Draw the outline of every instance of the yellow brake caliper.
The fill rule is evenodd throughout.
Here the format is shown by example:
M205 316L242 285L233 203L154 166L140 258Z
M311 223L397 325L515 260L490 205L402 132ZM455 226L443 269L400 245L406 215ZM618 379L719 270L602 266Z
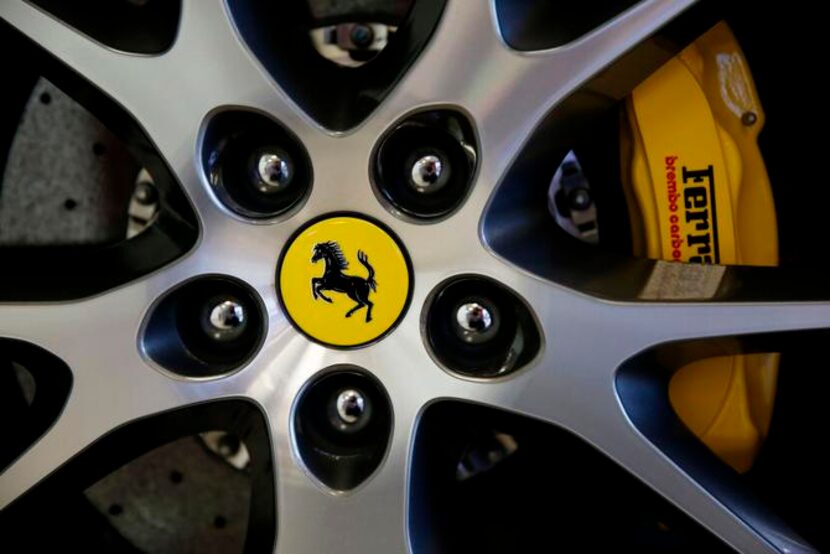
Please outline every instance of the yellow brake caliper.
M772 194L764 162L756 141L765 117L745 57L727 25L721 22L638 86L627 101L627 121L623 131L623 178L631 214L635 254L675 262L772 266L778 263L777 227ZM769 427L775 393L779 354L754 354L708 358L684 366L675 373L668 388L671 404L682 421L715 453L739 472L750 469Z

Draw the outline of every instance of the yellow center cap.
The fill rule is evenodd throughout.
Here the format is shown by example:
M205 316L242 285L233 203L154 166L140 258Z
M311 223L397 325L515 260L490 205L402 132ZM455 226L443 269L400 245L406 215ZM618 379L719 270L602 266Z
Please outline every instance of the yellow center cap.
M364 346L384 336L401 320L408 305L412 283L411 265L400 241L379 224L356 215L335 215L311 222L294 235L283 252L277 271L278 290L283 308L296 327L311 339L327 345L344 348Z

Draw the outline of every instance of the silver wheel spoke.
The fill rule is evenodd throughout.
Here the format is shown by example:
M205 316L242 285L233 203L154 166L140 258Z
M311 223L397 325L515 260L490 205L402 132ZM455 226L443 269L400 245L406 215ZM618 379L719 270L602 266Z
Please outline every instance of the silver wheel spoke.
M98 438L121 425L142 417L196 402L246 393L251 374L244 371L220 382L200 384L175 379L156 370L141 356L137 343L139 330L145 311L168 288L196 271L198 266L191 263L183 263L105 295L82 301L53 304L0 305L0 336L32 342L59 357L72 371L72 385L65 408L50 430L0 476L0 506L4 506ZM49 387L48 378L37 386Z
M394 465L404 467L404 460L394 453L386 461L385 466L364 485L346 495L335 495L316 486L298 469L281 468L278 484L278 498L283 510L279 512L279 523L277 552L285 553L300 552L330 552L343 549L368 552L407 552L406 527L407 504L405 495L406 487L405 472L390 467ZM314 518L325 524L320 525L308 525L309 514L314 514Z
M618 340L629 342L632 355L653 345L670 341L727 336L822 329L830 328L830 302L799 303L774 302L768 303L737 303L662 304L624 304L609 310L609 315L602 325L609 334L613 325Z
M578 356L567 358L560 351L557 362L546 359L526 373L496 387L486 384L456 387L457 398L489 405L553 423L575 434L634 475L720 538L740 551L759 552L778 551L753 528L760 525L766 536L775 540L777 547L788 547L794 552L810 551L809 547L793 542L786 533L775 533L781 525L779 521L760 518L751 525L714 497L692 476L679 467L636 429L621 409L612 380L591 376L594 362L598 367L604 362L583 352L579 356L579 365L562 365Z
M147 75L151 65L156 62L158 58L132 55L115 51L98 43L46 12L23 0L4 2L0 7L0 17L16 28L34 42L102 90L107 91L119 102L129 104L129 98L119 96L118 91L135 91L136 95L144 95L143 75Z
M621 56L692 5L694 0L646 0L575 42L562 47L529 53L515 51L506 46L499 37L491 2L449 2L442 20L431 42L397 89L380 109L380 119L388 122L419 106L434 104L458 105L470 112L478 127L482 144L482 173L479 179L479 189L485 182L488 189L496 183L509 162L545 114L554 106Z
M51 54L112 97L143 123L155 113L156 118L173 117L183 112L193 111L203 116L214 108L227 104L260 105L279 117L291 117L292 110L280 105L268 78L240 42L226 13L224 2L217 0L184 0L178 38L169 50L159 55L139 55L121 52L100 44L51 15L23 1L4 2L0 9L0 16Z
M316 483L303 469L284 433L277 441L275 454L279 462L277 481L279 537L277 551L287 553L304 551L323 552L342 550L373 552L407 552L406 520L408 509L406 496L409 435L412 425L411 415L397 412L389 453L377 472L356 489L344 494L337 494ZM309 514L313 514L324 525L308 525Z
M534 309L544 329L546 344L540 358L529 367L502 381L474 382L447 375L447 379L432 378L432 390L426 392L435 399L452 398L489 405L552 423L576 434L632 473L728 543L741 551L774 551L778 547L792 551L811 551L810 547L797 541L791 530L753 505L725 505L706 490L701 482L678 466L634 426L622 408L616 386L616 370L630 357L656 344L668 341L749 333L783 331L827 327L830 312L824 304L614 304L571 293L557 286L515 273L511 275L497 270L490 272L522 295Z
M169 51L157 56L146 56L119 52L99 44L61 21L23 1L4 2L0 7L0 16L112 98L137 120L187 190L200 213L211 215L216 211L196 169L197 143L202 122L214 109L226 106L243 106L266 111L301 135L312 131L313 127L276 86L237 37L221 0L184 0L178 38Z
M456 105L468 111L477 127L480 144L480 169L471 195L452 219L452 236L448 236L446 226L431 226L406 238L410 250L422 243L424 255L434 259L436 270L449 272L469 264L471 255L476 258L476 265L487 267L492 264L492 257L479 252L478 223L493 190L501 180L510 163L543 118L551 109L621 56L693 4L694 0L646 0L572 44L548 50L525 53L510 49L501 40L490 2L449 2L432 40L402 81L361 129L344 141L349 145L358 142L371 146L379 135L394 122L413 110L427 106ZM461 245L457 251L446 247L449 239Z
M140 362L130 363L123 354L121 364L109 366L116 371L131 371L130 386L126 387L116 379L98 379L93 381L82 377L75 379L67 405L51 429L4 472L0 476L0 508L5 506L104 434L129 421L179 406L187 402L167 378L157 374ZM145 376L141 379L140 372L145 372Z
M661 452L636 430L615 402L615 395L609 390L605 396L593 395L590 402L613 407L601 410L602 415L586 420L589 424L573 430L590 443L654 489L738 551L751 552L775 552L782 547L791 552L811 551L806 545L794 543L785 535L776 533L776 527L766 528L763 520L751 522L776 542L775 546L763 538L753 527L716 499L696 481ZM588 425L594 425L596 429L589 429Z
M267 345L260 357L266 365L257 369L258 381L251 386L252 395L263 407L268 416L277 470L276 482L278 505L278 552L326 552L341 549L371 552L407 552L406 530L408 469L412 435L420 410L429 394L430 378L420 379L422 386L413 386L413 370L429 371L428 358L423 350L399 335L396 341L394 334L376 345L378 351L372 353L367 350L344 353L306 344L306 338L283 332ZM355 364L374 372L381 379L392 401L394 425L386 456L376 472L354 490L337 494L317 481L305 467L296 448L291 427L294 404L304 387L320 369L343 363ZM324 521L325 525L308 525L309 513L318 521ZM388 363L393 355L401 361L398 365ZM401 355L402 347L413 356ZM286 372L285 368L297 368L296 372Z

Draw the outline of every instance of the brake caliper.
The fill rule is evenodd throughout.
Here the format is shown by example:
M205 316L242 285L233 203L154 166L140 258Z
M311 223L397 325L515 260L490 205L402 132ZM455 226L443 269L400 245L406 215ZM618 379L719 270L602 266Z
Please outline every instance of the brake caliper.
M764 115L746 59L727 24L719 23L638 86L627 100L625 120L622 131L622 175L631 216L635 254L661 260L707 264L773 266L778 264L777 224L771 188L757 139L764 123ZM725 355L699 360L677 370L670 383L669 396L677 415L711 450L741 473L751 468L769 427L775 394L779 354Z

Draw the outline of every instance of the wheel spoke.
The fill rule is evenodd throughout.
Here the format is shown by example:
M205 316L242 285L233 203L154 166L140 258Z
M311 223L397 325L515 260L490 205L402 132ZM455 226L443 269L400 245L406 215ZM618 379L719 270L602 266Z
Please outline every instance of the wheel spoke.
M72 371L72 386L66 406L50 430L0 476L0 505L6 505L99 437L127 422L187 404L234 395L244 395L254 374L243 372L215 383L196 383L174 379L156 370L140 355L138 337L145 311L168 288L199 270L198 255L186 262L175 265L165 271L104 295L79 302L55 304L0 305L0 336L22 340L35 344L60 358ZM36 386L49 387L48 376Z
M479 403L549 422L575 434L631 473L725 542L740 551L773 552L780 548L795 552L812 551L788 526L773 516L744 491L742 484L732 483L724 484L709 477L706 473L692 474L680 467L639 432L622 412L612 380L586 376L574 377L575 367L567 368L545 356L536 366L497 386L486 383L447 384L445 397ZM591 362L583 362L579 368L590 375ZM721 494L716 497L708 490L710 486ZM581 355L583 360L591 356Z
M740 496L734 498L724 495L731 505L727 506L704 488L699 481L692 477L638 433L615 402L615 395L609 391L603 399L593 395L593 400L613 408L603 410L603 415L586 426L572 429L585 439L706 527L721 539L739 551L756 552L773 552L778 551L803 552L812 551L785 525L753 504L742 505Z
M618 306L602 325L608 333L616 334L615 340L629 344L631 355L657 344L674 341L796 331L818 330L830 327L830 305L826 302L801 303L772 302L768 303L703 303L661 304L627 304Z
M316 486L299 468L282 466L278 486L278 496L285 509L279 513L278 552L325 552L345 548L363 551L407 552L406 531L406 481L405 462L401 453L392 451L380 470L363 486L345 495L335 495ZM312 514L323 525L309 525L308 514ZM402 444L404 452L408 445Z
M542 364L533 370L534 375L526 374L502 385L498 391L485 385L457 386L453 397L493 406L556 424L575 434L631 473L738 551L765 552L785 551L806 552L812 551L793 530L770 513L743 489L742 485L734 482L735 476L718 468L726 477L726 484L710 478L706 473L690 474L650 442L633 426L620 407L613 387L607 383L602 392L587 379L583 379L586 389L579 390L565 379L555 379L556 370ZM719 492L717 497L710 493L707 486Z
M728 543L741 551L774 551L776 547L806 552L810 550L793 531L766 511L761 504L748 498L741 483L725 483L693 465L678 467L674 460L685 461L682 453L673 459L660 448L677 449L674 436L659 448L643 435L623 411L617 389L617 370L628 358L654 344L674 340L738 334L805 329L823 327L830 321L828 308L820 304L612 304L568 292L557 286L530 278L505 274L502 279L523 296L533 308L545 331L545 347L539 358L527 368L505 380L493 382L472 382L449 376L443 380L432 378L429 393L434 399L453 398L492 406L552 423L575 433L632 473ZM649 420L667 415L653 410L645 417Z
M151 369L144 367L130 367L134 372L145 371L149 375L145 379L131 378L131 387L111 387L105 379L94 383L80 379L76 379L67 405L52 428L6 470L0 477L0 507L5 507L102 435L131 420L182 405L183 401L176 389L169 380L160 375L150 375ZM120 368L128 367L124 363Z
M405 112L425 104L457 104L470 111L481 135L484 179L492 185L544 115L553 107L632 48L644 40L693 4L695 0L646 0L582 38L566 46L526 54L509 49L500 39L490 2L450 2L432 42L380 112L380 120L395 119Z
M54 17L31 4L23 1L13 1L0 4L0 17L42 48L99 88L108 92L122 102L126 99L114 94L118 90L128 91L132 89L139 93L141 88L142 75L146 75L154 58L147 58L116 52L100 45Z
M5 2L0 6L0 17L27 36L39 46L104 93L137 121L190 194L200 211L210 213L209 198L193 163L194 151L203 121L208 114L223 106L243 106L266 111L300 134L308 133L312 128L303 116L257 65L236 35L221 0L184 0L178 38L169 51L157 56L142 56L115 51L101 45L43 11L23 1Z
M317 481L306 469L299 457L290 428L294 400L306 382L300 375L269 381L270 387L257 386L255 394L269 416L274 449L273 455L278 464L277 493L279 507L278 552L325 552L344 549L358 551L406 552L407 479L411 437L420 406L417 401L394 405L394 427L385 458L373 475L355 489L344 493L333 491ZM273 366L286 367L295 363L295 356L302 358L309 354L304 348L297 348L299 339L291 339L279 349L284 354ZM408 386L401 373L384 382L391 398L402 398L397 387ZM320 351L315 356L321 368L335 363L338 356ZM324 525L309 525L309 513Z

